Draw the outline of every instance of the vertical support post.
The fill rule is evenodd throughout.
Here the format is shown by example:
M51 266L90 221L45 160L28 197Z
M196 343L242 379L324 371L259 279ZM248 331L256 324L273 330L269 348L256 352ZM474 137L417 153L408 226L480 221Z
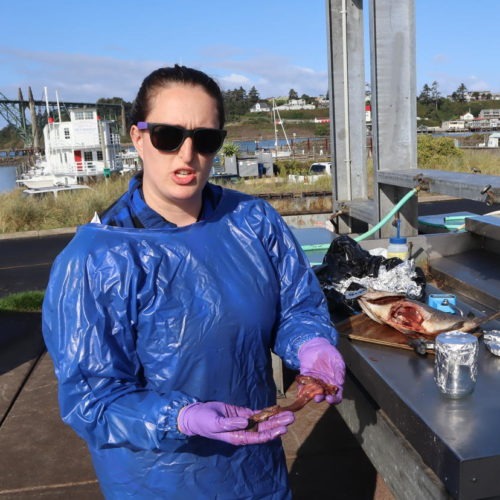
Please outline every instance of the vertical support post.
M329 88L332 158L335 174L332 178L333 184L333 205L335 211L346 202L356 199L365 199L367 195L366 145L365 93L363 14L363 0L326 0L327 8ZM339 222L339 232L351 232L353 222L349 216L342 216Z
M121 127L121 135L124 136L127 134L126 118L125 113L125 107L123 102L122 100L120 109Z
M31 87L28 87L28 98L30 114L31 121L32 127L32 140L33 148L36 152L40 147L40 134L38 125L38 119L35 108L35 104L32 92Z
M31 147L33 142L31 136L30 138L27 129L25 111L25 105L23 96L21 88L18 88L18 100L19 102L18 107L19 111L20 125L24 135L27 139L27 140L31 139L31 142L27 142L23 145L26 147Z
M385 216L400 199L407 193L409 189L379 184L377 178L377 173L382 170L396 170L416 168L416 82L415 13L414 0L371 0L370 19L371 71L373 154L375 177L375 194L379 219ZM401 210L400 214L402 235L409 236L417 234L417 200L414 196ZM382 238L394 235L394 228L387 224L380 231Z

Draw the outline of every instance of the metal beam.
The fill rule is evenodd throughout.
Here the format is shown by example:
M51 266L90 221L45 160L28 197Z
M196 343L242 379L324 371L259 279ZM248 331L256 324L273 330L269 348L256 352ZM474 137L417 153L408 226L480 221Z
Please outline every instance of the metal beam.
M363 0L327 0L328 45L330 113L332 153L332 158L335 172L334 193L334 211L347 202L357 199L367 199L365 100L365 92L363 14ZM352 227L351 216L342 216L339 225L341 232L350 231Z
M340 232L352 232L354 214L358 214L365 223L372 224L373 219L380 220L407 193L408 189L379 182L378 173L387 170L394 171L416 168L416 101L414 0L368 0L370 33L369 44L371 79L372 135L374 170L374 212L359 211L349 206L368 201L366 160L367 152L366 143L363 4L362 0L327 0L328 45L330 84L329 88L331 107L331 137L335 175L334 184L334 208L348 207L347 216L341 216ZM408 236L417 234L417 199L411 199L400 211L402 234ZM381 236L391 236L393 230L390 225L382 228L380 232Z
M392 185L382 184L380 175L382 171L397 171L416 168L416 84L415 15L414 0L372 0L370 14L371 74L373 156L376 186L376 197L379 218L389 211L409 191ZM404 236L417 235L417 201L414 197L400 210L401 231ZM382 237L392 236L393 228L389 225L382 228L380 232Z
M459 198L485 202L490 205L500 202L500 176L437 170L415 169L405 169L397 171L379 171L378 176L379 182L385 185L389 185L406 190L419 186L424 190L433 193L443 194Z
M0 92L0 114L5 120L9 124L15 127L18 135L23 141L25 147L37 149L42 141L39 132L43 127L41 122L46 122L47 112L47 103L42 100L33 100L30 87L28 102L23 99L21 91L17 100L9 99ZM76 108L95 108L103 110L111 110L113 113L113 118L122 126L122 130L125 130L125 123L124 106L120 104L96 103L70 102L59 103L56 101L48 101L49 113L53 116L57 111L59 106L65 109ZM31 124L26 119L25 113L28 107L29 111Z

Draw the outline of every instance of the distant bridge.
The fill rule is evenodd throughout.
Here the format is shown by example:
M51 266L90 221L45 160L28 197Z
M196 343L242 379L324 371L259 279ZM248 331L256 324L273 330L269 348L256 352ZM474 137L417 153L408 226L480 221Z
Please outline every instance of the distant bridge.
M125 112L123 104L94 103L74 102L64 102L37 100L33 99L31 88L28 88L29 97L27 101L23 98L21 89L18 90L18 99L9 99L0 92L0 114L8 124L14 127L18 135L23 141L25 148L35 149L40 149L43 141L41 132L45 123L47 123L49 116L58 118L62 115L68 115L69 108L97 108L98 112L104 119L115 120L119 124L122 134L126 127L125 118Z

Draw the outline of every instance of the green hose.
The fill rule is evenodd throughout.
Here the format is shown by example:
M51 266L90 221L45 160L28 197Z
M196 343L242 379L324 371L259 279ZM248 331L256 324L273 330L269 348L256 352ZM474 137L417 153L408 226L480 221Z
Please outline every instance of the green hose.
M361 241L365 239L370 236L387 223L400 209L410 198L418 192L418 188L414 188L405 195L393 208L383 219L372 228L370 230L353 239L357 242Z
M354 241L358 242L362 241L372 235L388 222L401 208L407 201L419 191L420 189L414 188L405 195L392 209L385 217L368 231L354 238ZM303 245L302 248L305 252L314 251L328 250L331 244L313 244L311 245Z

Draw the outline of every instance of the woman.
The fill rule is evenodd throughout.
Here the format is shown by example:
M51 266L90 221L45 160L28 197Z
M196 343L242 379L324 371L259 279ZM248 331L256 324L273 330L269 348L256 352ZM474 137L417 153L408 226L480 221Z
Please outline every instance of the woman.
M222 93L216 83L203 72L179 66L158 69L144 80L134 104L131 138L143 162L143 172L132 179L129 190L100 216L100 221L82 227L54 263L43 309L44 338L55 365L62 418L87 442L105 498L183 499L232 498L290 498L283 450L279 438L293 421L293 414L287 411L259 424L256 431L246 430L249 417L258 410L275 404L276 390L272 375L270 352L271 348L291 367L340 387L338 395L325 397L332 404L341 400L345 364L335 347L336 333L330 322L322 291L295 239L278 214L266 202L207 183L212 162L225 137Z

